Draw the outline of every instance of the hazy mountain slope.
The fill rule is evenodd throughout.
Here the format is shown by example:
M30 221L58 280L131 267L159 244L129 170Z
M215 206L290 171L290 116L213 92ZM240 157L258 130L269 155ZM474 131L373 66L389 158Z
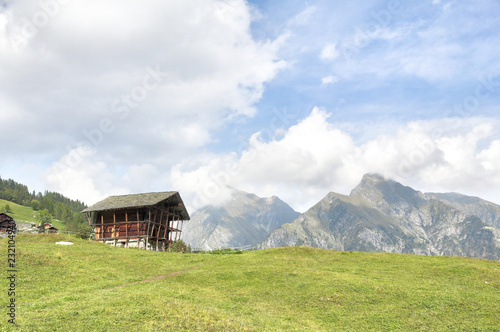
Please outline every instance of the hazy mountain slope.
M500 228L500 206L477 197L468 196L457 193L425 193L426 196L445 202L447 204L452 206L466 214L470 215L474 215L480 218L487 224L496 228Z
M182 238L194 248L201 248L206 250L224 247L239 247L254 246L263 241L271 231L286 223L290 222L301 215L277 197L263 198L242 191L234 190L232 198L221 206L207 206L197 211L192 215L191 220L185 223Z
M386 180L379 175L369 174L364 176L361 182L348 196L331 193L293 222L282 226L271 233L268 238L259 245L260 248L305 245L322 248L358 251L378 251L433 255L454 255L471 256L492 259L500 259L500 231L486 223L481 219L451 205L391 180ZM493 212L490 219L495 220Z

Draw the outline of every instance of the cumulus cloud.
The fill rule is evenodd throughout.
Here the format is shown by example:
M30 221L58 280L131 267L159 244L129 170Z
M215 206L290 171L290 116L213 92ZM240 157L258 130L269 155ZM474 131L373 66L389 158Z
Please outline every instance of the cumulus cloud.
M500 185L500 178L497 173L498 166L497 157L500 152L498 121L486 119L461 120L459 125L443 133L438 128L449 127L450 119L411 122L401 125L396 132L377 136L363 143L356 143L351 135L328 121L330 114L321 108L314 108L309 116L290 128L278 138L267 141L262 140L259 133L253 135L246 150L240 155L210 156L210 160L192 168L188 173L182 171L186 165L178 164L172 182L184 191L192 194L193 207L220 203L231 196L225 188L229 185L265 196L276 194L297 209L302 211L317 202L330 191L348 194L365 173L375 172L425 191L457 191L484 196L498 202L500 197L493 187Z
M260 41L253 40L250 30L252 15L248 4L242 0L221 1L217 0L160 1L150 0L141 3L117 1L39 1L24 0L9 3L0 9L0 59L2 63L0 101L2 108L0 119L9 123L8 130L0 131L0 141L9 141L14 131L21 133L13 143L2 148L2 152L21 159L27 156L62 162L75 153L86 149L94 151L92 157L84 156L97 165L122 169L134 165L150 165L163 171L170 168L185 154L195 152L212 142L214 132L222 126L241 117L252 117L255 113L254 105L262 96L264 84L273 78L286 64L276 56L283 39ZM108 192L82 180L84 169L68 171L45 176L52 189L70 195L69 183L78 178L87 193ZM85 175L90 178L97 174L90 169Z
M316 1L310 5L296 4L277 16L279 4L262 5L241 0L199 0L171 1L148 0L140 2L81 0L18 0L0 5L0 121L7 124L0 133L1 148L9 163L0 170L9 174L37 172L45 185L36 188L54 190L90 203L110 194L171 189L182 191L187 203L196 208L204 204L219 204L231 196L228 185L264 196L278 195L301 211L316 202L330 190L348 193L365 172L377 172L423 190L460 191L498 201L500 141L497 119L479 118L479 114L495 116L500 65L494 46L499 44L495 28L495 1L478 4L452 2L446 11L436 11L431 3L420 5L404 4L402 9L393 11L387 2L370 2L360 6ZM266 112L274 108L287 108L307 112L313 103L327 106L335 115L317 107L299 123L284 122L279 129ZM386 116L383 125L376 128L363 122ZM259 9L267 10L266 20L254 21ZM461 108L447 115L443 109L456 104ZM436 117L456 117L415 122L408 119L431 119ZM243 140L245 148L236 145ZM289 71L278 76L285 67Z
M88 204L92 204L110 195L114 195L155 191L164 191L170 179L167 173L161 171L154 165L147 163L122 165L114 162L112 155L101 156L91 151L84 151L80 148L75 148L42 172L42 176L45 181L45 190L61 192L70 197L81 200Z
M70 197L81 200L87 203L94 203L106 197L106 193L112 192L116 194L124 194L128 192L126 188L115 185L115 176L104 162L93 160L90 155L85 158L81 158L82 152L74 148L42 173L47 185L47 190L61 192Z
M271 41L260 43L253 40L249 32L251 17L245 1L191 1L179 2L169 1L149 1L139 4L112 1L104 3L97 1L73 1L60 6L56 13L30 37L22 48L16 48L14 42L30 24L37 25L37 13L45 13L44 7L35 2L21 1L11 4L0 14L4 27L0 36L1 44L9 46L2 51L3 58L12 66L4 68L2 92L12 105L3 110L3 114L11 114L21 109L33 120L28 123L19 121L11 124L38 134L49 131L56 132L60 139L73 138L75 133L98 126L103 117L111 118L117 125L113 135L123 139L132 128L151 139L158 139L154 132L178 131L179 140L174 144L170 137L160 137L162 143L172 147L181 146L194 130L184 130L186 121L193 124L202 135L196 139L198 145L210 142L210 131L219 126L229 117L239 115L251 116L255 111L253 105L262 95L263 83L271 79L284 64L275 56L280 43Z

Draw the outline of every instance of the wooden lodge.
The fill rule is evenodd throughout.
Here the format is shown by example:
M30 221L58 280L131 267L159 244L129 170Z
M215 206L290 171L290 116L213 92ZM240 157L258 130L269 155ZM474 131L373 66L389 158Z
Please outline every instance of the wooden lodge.
M12 227L13 223L13 218L8 215L5 213L0 213L0 232L6 232Z
M180 239L183 221L191 219L178 192L173 191L167 192L149 193L113 196L107 198L82 211L87 216L89 223L95 230L95 240L100 241L118 246L143 248L149 250L165 250L170 248L172 242Z
M41 232L50 233L58 233L58 229L56 227L49 223L45 223L44 225L38 226L39 230L41 230Z

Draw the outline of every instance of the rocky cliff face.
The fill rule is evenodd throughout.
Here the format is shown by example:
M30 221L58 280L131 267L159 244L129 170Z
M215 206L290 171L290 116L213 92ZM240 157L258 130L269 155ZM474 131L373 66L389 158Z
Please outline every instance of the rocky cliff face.
M426 193L425 196L439 200L459 210L468 215L475 215L489 225L496 228L500 228L500 206L477 197L468 196L457 193Z
M204 250L210 250L216 248L239 247L247 247L254 246L261 242L275 229L285 223L293 222L300 214L294 210L288 205L275 196L268 198L263 198L241 191L233 190L232 198L221 206L207 206L197 211L192 215L191 220L185 223L182 238L194 248L200 248Z
M497 228L500 216L500 206L482 200L461 195L447 194L425 194L375 174L369 174L364 176L361 182L348 196L331 193L314 206L291 223L283 225L274 231L260 244L258 248L304 245L329 249L360 251L376 251L432 255L457 255L500 260L500 230Z

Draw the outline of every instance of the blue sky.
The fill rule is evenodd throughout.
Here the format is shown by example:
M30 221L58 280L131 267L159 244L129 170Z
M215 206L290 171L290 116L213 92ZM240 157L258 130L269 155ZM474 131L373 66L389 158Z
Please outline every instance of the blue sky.
M251 1L251 5L258 11L257 19L252 23L252 32L255 37L262 40L287 36L279 55L291 65L267 84L262 98L256 105L260 112L252 119L252 124L244 123L238 126L238 131L254 132L259 128L273 110L286 109L301 118L306 117L314 106L322 106L332 113L330 121L363 123L384 125L387 121L403 123L413 120L424 120L453 116L455 104L463 102L464 97L473 92L481 78L498 71L497 54L499 39L495 34L499 26L496 14L500 8L498 2L453 2L409 4L404 2L393 2L398 9L390 11L390 1L352 2L340 4L329 1L289 1L286 6L279 2ZM496 92L483 101L469 116L496 117L499 96ZM329 45L335 45L335 59L325 59L320 56ZM361 140L369 138L362 135Z
M0 133L0 148L4 156L0 176L28 184L30 189L58 191L91 204L111 194L169 190L179 190L192 211L205 204L218 204L231 196L227 185L264 196L276 195L302 212L331 191L348 194L366 172L376 172L424 191L458 191L500 203L500 40L499 1L297 1L186 0L182 2L151 0L140 2L111 0L104 3L97 1L21 0L3 2L0 17L0 120L4 128Z

